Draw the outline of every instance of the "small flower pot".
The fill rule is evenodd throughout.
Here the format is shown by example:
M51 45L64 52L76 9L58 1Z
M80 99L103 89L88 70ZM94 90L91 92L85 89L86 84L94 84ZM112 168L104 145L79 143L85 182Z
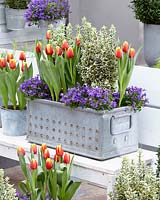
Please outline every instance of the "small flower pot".
M2 127L2 131L4 135L13 136L18 136L25 135L26 133L26 110L20 110L4 109L5 108L1 109L1 115Z
M28 99L27 114L27 137L30 142L41 144L44 143L51 147L55 147L60 144L62 144L63 148L67 151L88 157L100 160L104 160L124 154L132 152L137 150L138 146L137 118L137 114L131 111L131 107L125 107L114 109L111 111L96 111L92 109L84 109L80 108L72 109L66 106L62 103L39 99L37 99L32 101Z
M26 21L25 20L24 14L26 10L27 9L17 9L5 8L6 19L7 29L12 30L17 30L24 29Z

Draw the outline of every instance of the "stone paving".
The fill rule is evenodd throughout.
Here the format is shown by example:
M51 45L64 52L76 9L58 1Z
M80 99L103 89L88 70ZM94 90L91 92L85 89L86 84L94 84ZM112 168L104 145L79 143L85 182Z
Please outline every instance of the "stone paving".
M73 200L105 200L107 199L106 190L96 186L86 183L83 182L80 187L75 196ZM8 159L0 157L0 168L4 168L5 170L5 175L9 177L10 179L10 183L14 184L16 189L17 187L19 181L22 180L23 180L23 175L22 173L19 165L17 165L18 163L14 161L12 161Z

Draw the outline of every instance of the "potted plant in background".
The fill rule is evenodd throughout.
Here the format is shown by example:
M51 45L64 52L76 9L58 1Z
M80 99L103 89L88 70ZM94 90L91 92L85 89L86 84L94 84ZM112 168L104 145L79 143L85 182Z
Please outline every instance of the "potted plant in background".
M69 5L68 0L31 0L25 13L25 18L28 23L29 21L29 25L37 24L41 27L49 28L48 27L49 24L53 24L60 23L60 21L66 18L69 12Z
M155 64L157 59L160 55L160 50L159 46L160 40L160 0L155 0L157 1L152 0L148 1L149 0L132 0L130 3L130 7L131 7L135 14L136 19L140 20L143 24L144 22L144 55L146 63L150 66L156 65Z
M31 66L27 66L26 59L24 52L21 52L19 58L22 63L21 64L17 63L15 59L13 58L13 54L8 54L7 57L1 57L0 60L0 82L1 80L0 89L0 95L2 99L2 102L4 106L1 110L1 118L2 122L3 134L8 135L16 136L17 135L22 135L26 134L26 111L25 109L26 105L26 101L22 92L18 91L18 89L21 83L23 83L25 79L27 79L31 78L33 73L32 64L29 65ZM8 123L10 123L9 127Z
M5 11L7 27L7 29L12 30L16 30L23 29L25 26L25 21L24 14L27 8L28 2L29 4L29 0L5 0L5 7L6 5Z
M72 26L69 24L65 30L64 26L48 31L47 36L48 41L44 53L41 42L36 41L36 52L37 62L41 79L46 82L51 93L52 101L37 99L28 102L27 110L28 122L27 128L28 140L37 143L45 142L50 146L54 147L60 142L65 150L101 160L113 157L122 154L137 150L138 144L138 133L136 127L136 115L132 110L139 110L146 102L146 97L143 90L133 87L126 89L130 79L136 57L135 49L129 47L127 41L120 47L116 48L118 43L115 34L115 28L113 25L108 31L105 26L99 31L84 19L82 21L82 25L77 27L76 38L73 34ZM20 89L26 96L30 97L29 92L31 84L29 80L20 85ZM116 86L117 78L119 83L119 91L116 90ZM65 105L72 107L71 109Z

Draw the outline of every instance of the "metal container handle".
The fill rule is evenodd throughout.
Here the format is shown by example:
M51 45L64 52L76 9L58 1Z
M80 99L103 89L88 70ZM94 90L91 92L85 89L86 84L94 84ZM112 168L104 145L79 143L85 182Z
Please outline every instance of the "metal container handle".
M110 131L111 135L118 135L122 133L130 131L130 130L132 127L132 115L130 114L125 114L117 116L113 115L110 120ZM117 118L121 118L126 117L128 116L129 118L129 128L123 130L115 133L113 131L113 120Z

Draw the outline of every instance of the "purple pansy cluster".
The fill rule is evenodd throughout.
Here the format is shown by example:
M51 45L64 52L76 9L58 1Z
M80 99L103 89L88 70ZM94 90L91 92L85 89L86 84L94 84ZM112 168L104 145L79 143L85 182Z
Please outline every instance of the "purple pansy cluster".
M114 108L118 107L118 104L120 96L119 92L112 92L109 90L104 90L100 88L94 88L84 85L85 86L80 86L78 85L77 87L69 89L66 94L62 95L60 101L73 108L78 107L91 108L97 110L110 110ZM146 103L148 103L148 99L146 98L146 94L144 89L136 87L128 87L126 90L122 104L122 106L132 106L132 107L135 111L141 109L141 107L145 106Z
M39 22L39 20L55 21L63 18L66 17L67 13L69 13L69 10L70 8L67 0L31 0L29 4L28 3L28 8L25 14L26 21L31 22L35 22L33 23Z
M19 90L20 91L24 94L25 94L25 96L30 98L32 99L37 98L46 99L50 100L51 98L50 92L48 87L46 83L41 80L39 76L37 76L28 80L26 80L20 85Z
M93 88L89 86L85 85L81 86L79 85L76 87L68 89L67 93L61 96L61 97L60 101L74 108L77 107L91 108L97 110L110 110L113 108L117 107L117 103L114 101L113 100L112 94L110 90L104 90L101 88Z
M144 89L137 87L131 86L133 87L128 87L126 90L122 104L124 106L128 105L129 106L133 106L131 107L135 110L141 110L141 108L145 106L149 101L147 97L146 98L146 93Z

